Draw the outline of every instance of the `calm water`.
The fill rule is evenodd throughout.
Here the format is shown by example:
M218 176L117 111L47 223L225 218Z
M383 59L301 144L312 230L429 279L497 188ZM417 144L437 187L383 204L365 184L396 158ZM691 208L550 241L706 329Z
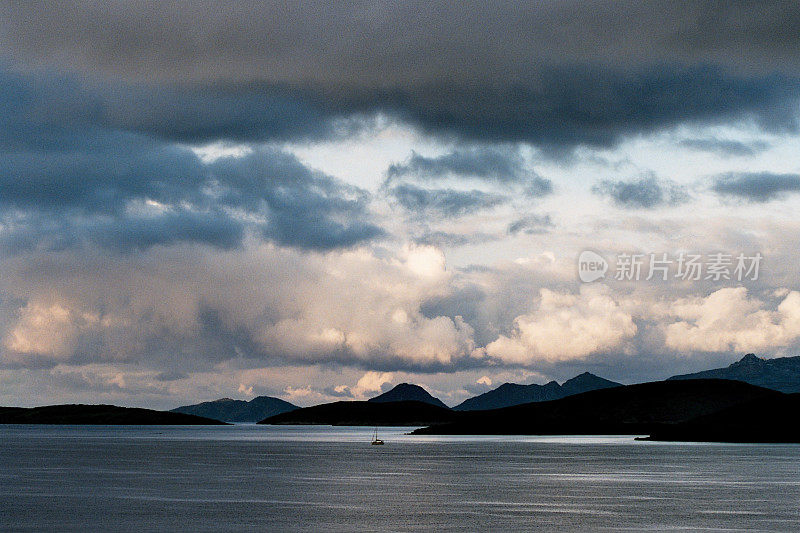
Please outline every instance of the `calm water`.
M415 437L404 435L407 429L385 429L380 432L387 444L382 447L369 445L371 428L243 427L72 427L0 426L0 531L165 531L365 531L586 530L731 530L800 531L800 446L636 443L629 437L548 437Z

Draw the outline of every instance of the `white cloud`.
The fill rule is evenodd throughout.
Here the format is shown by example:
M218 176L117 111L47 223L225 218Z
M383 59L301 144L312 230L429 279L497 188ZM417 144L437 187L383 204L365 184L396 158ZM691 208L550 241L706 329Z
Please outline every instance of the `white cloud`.
M297 387L287 386L284 390L284 398L291 403L301 402L306 399L310 397L319 396L319 394L312 390L310 386L301 387Z
M29 302L19 310L18 315L10 328L2 338L2 344L5 349L3 360L16 363L24 362L27 357L64 362L74 356L80 349L82 340L106 328L114 327L114 319L109 316L102 316L94 310L87 310L51 301L37 300Z
M767 356L785 353L800 341L800 293L784 287L796 287L797 253L789 244L793 226L781 233L779 226L765 223L758 231L771 237L764 249L766 270L757 293L740 288L719 289L706 282L678 283L592 284L576 288L575 253L554 243L517 254L531 259L452 269L439 248L429 246L367 247L323 253L304 253L250 240L240 249L225 251L185 245L157 248L124 257L91 251L29 252L0 257L0 375L7 404L35 389L41 401L101 401L168 407L227 396L258 394L279 395L300 405L374 396L385 384L409 380L428 383L452 404L497 383L568 378L575 369L597 371L599 361L630 381L662 376L676 360L694 357L693 370L724 360L718 353L751 351ZM734 249L737 234L711 239L721 249ZM618 243L597 245L610 258ZM520 378L520 368L540 373ZM630 227L631 234L642 236L646 230Z
M448 293L453 276L445 267L442 251L430 246L407 245L396 256L363 248L325 254L306 254L268 244L251 243L247 248L221 253L189 247L147 252L134 258L62 256L54 277L41 277L33 282L25 273L31 262L8 260L0 290L27 300L27 304L17 309L0 309L7 314L0 317L3 361L21 365L71 360L77 356L97 362L113 360L150 360L191 352L194 364L224 360L236 354L252 359L309 362L334 361L367 364L378 359L389 366L446 366L469 356L474 347L472 327L459 317L424 315L420 308L427 299Z
M749 298L745 287L719 289L706 297L683 298L671 303L668 314L679 320L665 326L666 343L669 348L680 351L701 351L712 352L733 351L740 352L747 351L760 352L786 346L800 339L800 292L794 291L787 292L775 291L784 298L774 311L765 308L765 303L755 298Z
M298 358L313 357L323 359L332 353L346 359L362 361L384 360L419 366L446 365L468 356L474 348L473 329L463 319L444 316L426 317L419 307L428 298L447 293L452 276L445 268L442 252L432 246L406 246L398 257L383 259L365 249L329 255L313 273L315 283L295 286L298 293L293 299L304 304L285 317L271 324L255 324L255 339L268 351L274 351Z
M9 350L22 354L44 354L59 358L69 355L73 347L77 329L72 312L68 309L56 304L48 306L30 303L20 310L19 318L15 326L7 334L4 339L4 344Z
M358 381L355 387L351 389L352 392L355 397L363 397L369 393L380 392L384 384L391 383L394 377L392 373L384 372L369 371L362 376Z
M541 288L539 304L536 309L528 314L518 316L514 321L514 330L509 336L503 335L486 347L486 353L489 357L508 363L525 365L541 361L553 362L584 358L594 353L620 348L624 341L636 335L637 329L632 317L610 294L608 287L601 285L583 285L578 294L561 293Z

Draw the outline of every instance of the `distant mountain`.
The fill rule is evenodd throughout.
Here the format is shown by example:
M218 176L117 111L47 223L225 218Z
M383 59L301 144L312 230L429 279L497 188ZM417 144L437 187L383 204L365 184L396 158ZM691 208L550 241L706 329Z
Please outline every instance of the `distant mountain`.
M415 431L421 434L640 434L646 435L662 428L664 424L673 424L686 421L754 400L782 397L782 393L736 381L720 380L688 380L684 381L666 381L608 388L570 396L554 401L536 402L493 410L460 412L458 418L449 423L437 425Z
M298 409L295 405L277 398L266 396L259 396L250 401L236 400L228 398L175 408L171 412L187 414L205 417L228 422L257 422L268 417Z
M448 408L442 401L432 396L424 389L418 385L405 383L401 383L390 390L366 401L371 402L384 402L413 401L422 402L444 408Z
M505 383L497 388L472 398L466 400L452 409L462 411L495 409L532 402L548 401L562 398L564 396L560 385L555 380L543 385L523 385L511 383Z
M597 376L588 372L585 372L568 380L561 385L562 390L564 391L566 396L602 389L622 386L622 384Z
M715 369L689 374L673 376L668 380L709 379L723 379L736 380L779 391L789 393L800 392L800 357L789 357L769 359L760 358L751 353L746 355L740 360L724 368Z
M296 410L271 417L258 423L263 424L308 425L398 426L424 426L452 421L458 414L449 409L426 402L412 401L389 402L375 401L341 401Z
M95 405L69 404L38 407L34 408L0 407L0 424L80 424L103 425L220 425L225 423L217 420L185 414L145 409L120 407L111 405Z
M510 383L506 383L495 389L466 400L453 409L463 411L495 409L533 402L539 402L560 399L572 395L595 390L620 386L621 384L599 377L590 373L586 372L559 385L555 380L543 385L522 385Z
M729 407L718 412L697 417L690 420L655 430L646 440L710 442L757 442L774 443L787 442L796 443L800 442L800 427L795 422L795 414L800 412L800 394L783 394L773 397L759 398L740 405Z

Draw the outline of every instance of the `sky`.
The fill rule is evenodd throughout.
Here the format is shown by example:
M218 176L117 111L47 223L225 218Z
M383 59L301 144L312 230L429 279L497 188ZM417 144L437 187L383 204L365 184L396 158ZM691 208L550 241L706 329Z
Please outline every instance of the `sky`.
M419 383L450 406L504 383L560 382L586 371L626 384L731 364L748 352L771 358L800 354L800 5L786 2L458 2L440 1L307 3L196 1L165 4L137 1L0 2L0 406L100 402L162 409L224 397L276 396L300 405L369 398L401 382Z

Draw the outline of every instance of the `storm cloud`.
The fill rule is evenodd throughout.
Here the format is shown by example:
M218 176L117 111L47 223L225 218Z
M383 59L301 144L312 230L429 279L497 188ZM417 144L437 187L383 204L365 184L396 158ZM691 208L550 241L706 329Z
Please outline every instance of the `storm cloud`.
M63 243L84 238L110 248L127 249L187 240L225 247L237 245L247 227L281 244L310 249L328 249L356 244L382 235L383 231L372 221L368 206L370 198L367 192L305 167L292 155L272 149L260 149L242 157L224 157L205 164L190 150L133 141L114 143L106 150L42 151L7 155L0 163L0 205L9 208L2 220L11 230L10 240L55 239ZM44 217L57 218L57 223L42 223Z
M43 86L28 76L0 75L0 145L0 221L6 228L1 240L7 249L26 249L42 243L50 249L88 241L110 249L129 250L184 241L201 242L224 248L239 245L247 228L281 244L311 249L327 249L353 245L384 234L372 221L368 206L371 196L365 191L302 165L293 155L276 148L258 147L241 157L222 157L207 163L188 147L139 132L116 128L107 117L115 111L71 83L57 83L55 79Z
M310 7L254 2L197 1L179 6L139 0L121 3L85 1L62 4L40 1L2 4L3 43L15 59L43 65L70 57L72 67L139 79L159 78L187 82L210 79L253 80L254 73L274 79L328 83L359 82L426 80L446 75L455 80L508 76L513 81L521 70L512 67L558 62L621 64L673 61L681 63L715 63L768 71L798 67L800 46L800 8L792 3L769 1L760 4L690 1L675 4L652 1L595 2L588 4L577 0L539 3L470 4L468 9L443 0L424 2L359 1ZM467 58L474 60L469 69L453 69ZM416 62L424 54L427 67L420 71ZM389 65L378 60L393 57Z
M178 7L144 2L105 5L96 2L3 4L0 39L14 70L30 71L50 67L91 74L96 80L81 89L96 91L91 119L120 128L190 142L225 139L244 140L323 138L359 126L360 122L381 113L435 135L483 141L525 141L555 150L578 145L610 146L628 134L653 132L683 123L725 123L747 118L772 131L796 129L800 12L792 4L775 3L757 8L743 4L689 2L678 5L622 2L471 5L469 10L447 3L353 3L307 8L206 1Z

